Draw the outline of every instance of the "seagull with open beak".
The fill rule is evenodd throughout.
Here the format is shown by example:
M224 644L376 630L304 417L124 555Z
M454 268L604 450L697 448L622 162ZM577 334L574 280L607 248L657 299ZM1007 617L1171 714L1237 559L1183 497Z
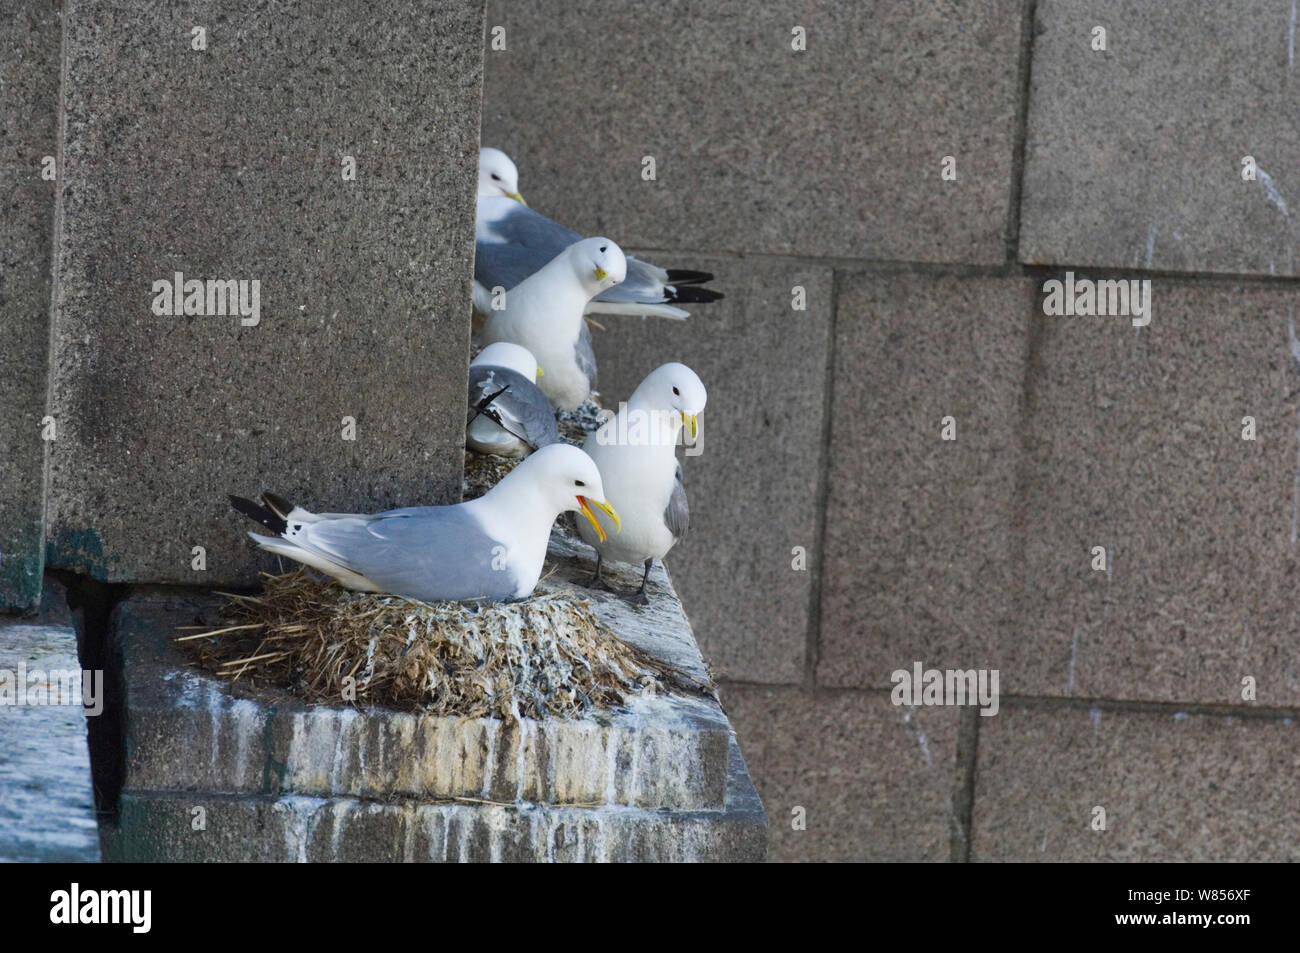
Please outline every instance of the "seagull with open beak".
M645 565L641 587L629 598L638 604L647 604L646 585L654 559L661 559L687 532L689 513L680 464L674 451L684 428L695 438L698 434L697 415L703 411L708 397L704 385L690 368L680 363L668 363L654 370L644 379L618 413L587 438L584 448L600 469L607 498L623 517L618 535L601 534L584 525L579 525L580 536L597 550L596 572L586 585L612 591L600 574L604 559Z
M231 496L231 506L269 530L271 535L249 533L257 546L328 574L348 589L392 594L419 601L524 599L531 595L542 573L552 525L560 512L580 511L601 539L607 538L592 509L599 508L618 530L620 517L606 500L599 471L589 456L575 446L556 442L529 455L482 497L451 505L410 507L373 514L313 513L267 492L257 501Z

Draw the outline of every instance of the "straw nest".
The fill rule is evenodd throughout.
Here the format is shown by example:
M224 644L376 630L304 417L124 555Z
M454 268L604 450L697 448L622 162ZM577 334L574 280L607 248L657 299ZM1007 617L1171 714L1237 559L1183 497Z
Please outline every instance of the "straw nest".
M589 602L565 591L540 594L521 602L475 605L451 602L423 603L388 595L350 592L303 569L265 579L264 592L257 596L225 594L231 601L231 624L184 636L179 641L195 651L200 666L222 677L275 685L311 702L369 704L400 710L473 717L520 718L577 718L591 711L623 708L634 696L662 691L697 694L710 688L619 638L592 613Z

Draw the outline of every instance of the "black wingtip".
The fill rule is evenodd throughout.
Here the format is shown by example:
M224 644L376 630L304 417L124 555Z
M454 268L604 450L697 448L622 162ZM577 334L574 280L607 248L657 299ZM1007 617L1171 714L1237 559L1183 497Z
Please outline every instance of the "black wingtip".
M235 510L270 530L277 536L282 535L287 527L286 521L268 508L250 500L229 494L228 499Z
M667 269L668 284L697 284L711 281L714 277L713 273L701 271L682 269Z
M667 296L668 303L708 303L720 300L724 297L723 293L711 289L689 286L673 289Z

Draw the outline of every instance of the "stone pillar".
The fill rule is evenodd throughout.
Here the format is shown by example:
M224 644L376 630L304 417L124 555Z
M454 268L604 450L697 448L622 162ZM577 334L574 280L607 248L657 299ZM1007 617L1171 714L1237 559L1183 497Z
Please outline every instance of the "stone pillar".
M48 563L105 580L210 585L246 582L273 562L257 560L224 497L270 489L325 510L456 501L460 491L482 61L483 4L474 0L353 4L69 2L65 5L59 193L55 240L51 407L58 435L50 445Z

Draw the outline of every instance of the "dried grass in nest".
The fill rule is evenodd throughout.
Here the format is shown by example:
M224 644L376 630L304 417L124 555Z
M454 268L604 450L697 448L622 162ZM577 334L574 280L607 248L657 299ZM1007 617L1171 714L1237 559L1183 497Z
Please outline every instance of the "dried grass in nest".
M356 703L443 715L507 718L576 718L596 709L617 709L639 694L674 689L691 695L710 688L619 638L592 614L587 601L565 592L545 593L524 601L473 606L460 603L421 603L393 596L350 592L303 569L266 579L264 592L257 596L230 595L234 617L230 625L182 637L182 644L196 648L200 665L224 678L266 680L310 701L336 704L343 700L344 677L355 679Z
M464 453L464 474L462 484L463 499L473 499L483 495L494 486L520 462L518 459L482 454L467 448Z

